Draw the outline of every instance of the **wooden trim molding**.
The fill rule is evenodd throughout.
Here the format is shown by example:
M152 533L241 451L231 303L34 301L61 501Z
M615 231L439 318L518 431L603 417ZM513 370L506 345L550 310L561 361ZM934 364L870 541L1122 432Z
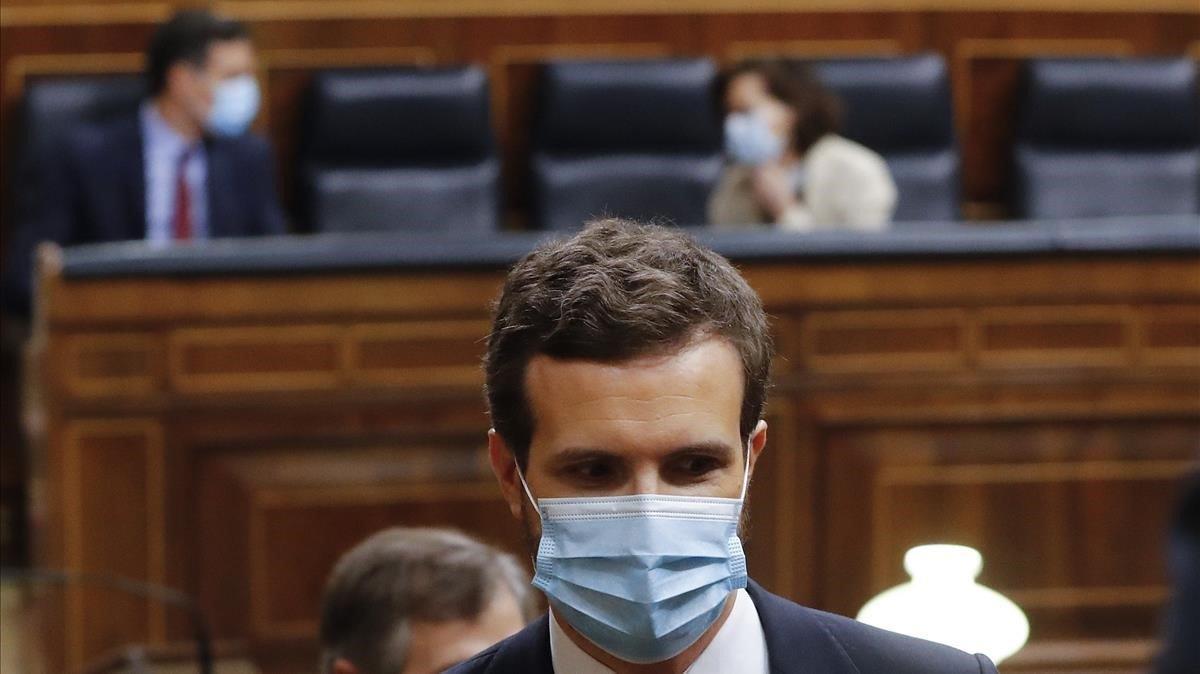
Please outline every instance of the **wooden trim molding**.
M967 130L971 118L972 62L985 59L1012 59L1017 60L1040 56L1070 57L1075 56L1131 56L1134 52L1133 44L1128 39L1066 39L992 38L964 38L955 42L950 65L951 86L959 135L962 139L968 137Z
M728 45L723 56L725 62L731 63L750 58L761 57L780 57L807 58L849 56L897 56L903 54L904 50L900 40L890 38L886 39L838 39L816 40L762 41L735 41Z
M5 95L11 98L19 97L23 92L26 81L31 76L53 76L137 73L143 71L144 55L140 52L113 52L108 53L36 54L20 54L12 56L5 65L3 74Z
M680 0L670 3L653 0L582 0L575 2L560 0L510 0L501 4L490 0L405 0L355 0L339 3L321 2L317 0L227 0L214 3L219 11L249 21L296 21L342 19L409 18L500 16L577 16L633 14L697 14L765 12L975 12L980 11L1003 12L1028 11L1103 13L1167 12L1200 15L1200 8L1191 0L1140 0L1135 10L1127 0ZM0 26L85 25L152 23L159 21L170 12L172 4L164 2L65 3L0 8Z
M137 438L141 444L142 462L145 481L142 495L147 517L145 535L146 581L162 585L166 580L166 541L165 433L161 424L154 418L131 418L129 419L81 420L68 422L63 435L64 480L62 497L64 508L77 513L83 513L83 484L85 479L83 442L89 438ZM78 666L87 658L84 636L86 632L84 596L81 588L67 589L68 662ZM86 522L83 515L67 519L65 537L65 568L77 571L113 571L86 567L87 552L84 548ZM150 640L160 642L166 638L166 608L159 602L148 602L147 613Z
M338 68L411 65L424 66L432 66L439 61L437 52L430 47L416 46L396 47L266 49L259 52L263 68L268 71L272 70Z

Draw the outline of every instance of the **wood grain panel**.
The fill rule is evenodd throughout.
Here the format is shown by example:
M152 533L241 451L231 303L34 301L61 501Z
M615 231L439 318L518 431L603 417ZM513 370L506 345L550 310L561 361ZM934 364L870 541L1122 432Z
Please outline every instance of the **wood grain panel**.
M1200 306L1185 306L1151 307L1143 310L1140 318L1139 329L1139 357L1148 364L1200 367Z
M4 90L6 98L13 100L21 96L28 81L51 76L102 75L136 73L142 71L144 64L143 54L139 52L113 52L109 53L19 54L8 59L4 65Z
M967 314L960 311L926 311L900 312L892 311L821 313L813 313L806 318L802 333L804 361L809 368L818 371L858 371L941 370L965 367L968 353Z
M163 430L154 418L116 421L73 421L66 428L64 496L69 510L79 515L71 520L65 539L65 562L69 569L162 583L164 575L164 548L161 535L164 523ZM163 639L164 606L109 590L91 588L67 590L69 651L66 658L69 666L78 666L86 657L122 646L132 634L144 634L154 641Z
M979 360L983 367L1006 367L1035 366L1058 367L1076 365L1101 366L1119 366L1131 362L1133 354L1132 312L1126 307L1029 307L982 310L979 320Z
M306 638L315 632L320 598L326 577L340 555L370 534L390 526L444 526L470 530L525 559L516 522L512 519L487 466L481 435L473 442L466 440L444 445L278 450L254 455L214 454L205 459L207 480L226 480L221 492L235 497L236 508L208 500L201 507L207 509L202 539L224 537L230 526L244 539L228 549L247 556L240 561L227 559L204 569L206 587L224 587L227 582L217 571L236 572L246 579L246 596L239 599L253 607L248 625L230 604L217 608L221 634L246 629L258 640ZM312 533L322 532L320 546L312 546Z
M905 52L902 45L897 39L828 39L830 40L740 41L729 42L724 53L724 61L730 63L753 58L825 58L843 56L897 56Z
M71 393L82 396L103 396L124 397L149 394L162 388L165 368L160 342L153 334L97 334L75 337L67 342L67 358L58 366L62 368L61 378Z
M830 460L826 482L830 487L825 505L834 516L825 568L838 571L824 600L836 611L853 614L874 593L904 580L901 557L910 546L930 542L958 542L981 549L986 560L980 581L1016 598L1030 615L1034 640L1061 640L1081 631L1102 638L1131 638L1152 632L1166 591L1163 565L1151 561L1163 550L1176 487L1182 476L1200 466L1200 422L1193 418L1119 422L1036 422L998 426L965 424L948 427L884 427L830 432L823 453ZM1117 550L1137 550L1139 554L1115 554Z
M411 386L436 386L441 385L482 386L483 378L480 363L490 324L480 321L461 321L363 326L354 326L349 332L350 354L348 359L350 375L358 381Z
M459 0L450 5L436 0L409 0L403 4L382 0L353 0L332 6L317 0L227 0L216 4L223 11L239 18L255 21L319 21L351 17L368 19L463 16L546 16L683 13L693 14L795 11L822 12L938 11L981 12L1015 12L1019 11L1120 13L1129 11L1129 4L1123 0L863 0L689 0L666 5L652 0L620 0L605 2L566 2L562 0L515 0L500 6L486 0ZM157 22L167 14L172 3L107 0L83 4L69 0L11 0L0 17L0 26L92 24L115 22ZM1147 0L1138 7L1146 11L1196 13L1195 7L1186 0Z
M208 392L234 390L266 390L326 389L337 386L343 375L345 355L343 331L333 326L297 326L285 328L265 327L184 329L173 332L169 341L170 384L175 390L190 392Z

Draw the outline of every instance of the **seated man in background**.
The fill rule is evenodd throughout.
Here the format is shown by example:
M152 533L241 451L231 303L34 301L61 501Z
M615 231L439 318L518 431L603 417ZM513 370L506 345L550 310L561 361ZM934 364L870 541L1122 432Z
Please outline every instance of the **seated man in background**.
M456 674L681 674L995 674L988 658L877 629L846 618L809 609L773 595L750 580L740 539L745 495L768 435L763 413L773 352L768 323L759 297L729 262L676 230L612 220L593 224L570 239L547 243L526 256L510 271L496 307L485 362L488 403L494 430L489 433L489 457L512 515L523 524L537 571L533 584L548 596L551 614L450 671Z
M707 207L711 224L727 227L770 223L782 229L801 231L836 229L875 231L887 228L897 203L897 190L884 160L876 153L837 134L839 126L839 103L806 68L779 61L750 61L734 67L722 77L719 95L727 115L725 123L725 145L729 163Z
M1164 646L1157 663L1155 674L1193 674L1200 671L1200 602L1200 472L1189 477L1171 535L1170 559L1174 580L1174 587L1166 622Z
M273 154L266 140L247 132L259 108L255 52L245 25L201 10L181 11L155 30L145 56L145 73L148 97L136 114L77 130L64 139L59 154L46 160L36 188L38 195L33 213L24 214L14 245L6 286L16 297L6 298L17 307L28 301L33 249L39 241L53 241L63 245L125 240L144 240L157 244L213 238L284 233L285 224L275 191Z
M332 573L324 596L321 620L322 674L435 674L513 634L534 618L538 609L526 573L512 556L451 530L394 528L375 534L342 556Z

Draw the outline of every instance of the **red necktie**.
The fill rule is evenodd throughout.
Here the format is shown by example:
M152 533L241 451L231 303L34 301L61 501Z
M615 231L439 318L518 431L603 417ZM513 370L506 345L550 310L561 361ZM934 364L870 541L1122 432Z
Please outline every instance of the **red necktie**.
M181 155L177 167L176 179L175 206L172 222L173 238L178 241L186 241L192 237L192 229L190 199L190 193L186 177L187 163L192 154L192 149L187 149Z

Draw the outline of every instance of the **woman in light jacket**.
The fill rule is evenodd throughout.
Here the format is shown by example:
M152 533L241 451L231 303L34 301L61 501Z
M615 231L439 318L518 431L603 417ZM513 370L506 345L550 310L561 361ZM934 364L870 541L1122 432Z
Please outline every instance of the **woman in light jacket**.
M725 112L725 147L729 162L707 207L711 225L730 228L769 224L784 230L807 231L838 229L876 231L888 227L898 195L887 166L878 154L837 134L840 114L838 101L818 83L807 68L778 61L743 62L724 75L718 92Z

